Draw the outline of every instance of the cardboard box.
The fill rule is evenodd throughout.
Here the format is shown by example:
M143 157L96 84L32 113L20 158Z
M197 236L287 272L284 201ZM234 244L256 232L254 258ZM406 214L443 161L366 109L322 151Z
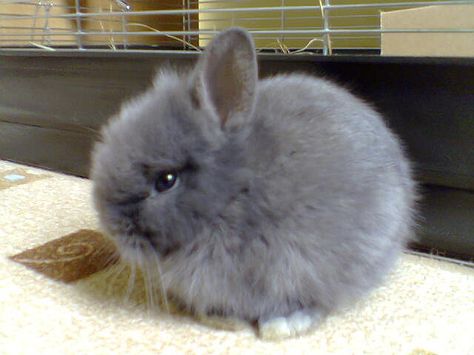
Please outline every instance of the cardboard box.
M381 29L392 29L473 29L473 32L466 33L382 33L381 42L381 51L382 55L391 56L422 56L467 57L474 56L474 5L439 5L405 10L386 12L382 12L381 17Z

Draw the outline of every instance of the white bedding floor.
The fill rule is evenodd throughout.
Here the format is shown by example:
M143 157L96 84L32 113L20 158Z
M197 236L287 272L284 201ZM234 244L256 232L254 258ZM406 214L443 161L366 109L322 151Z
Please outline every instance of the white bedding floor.
M474 268L414 255L405 255L399 265L385 285L347 312L330 317L325 324L311 334L300 338L271 342L259 340L251 327L233 331L219 330L205 326L188 317L163 314L147 314L144 305L124 301L120 288L126 288L126 282L115 282L115 288L107 287L110 279L107 272L98 272L74 282L62 283L13 261L9 257L81 229L97 230L97 219L90 200L90 181L0 161L0 354L210 354L214 353L231 354L330 354L474 354ZM51 266L55 261L48 260L47 255L40 262ZM73 251L62 250L72 261ZM30 264L40 263L38 260L29 260Z

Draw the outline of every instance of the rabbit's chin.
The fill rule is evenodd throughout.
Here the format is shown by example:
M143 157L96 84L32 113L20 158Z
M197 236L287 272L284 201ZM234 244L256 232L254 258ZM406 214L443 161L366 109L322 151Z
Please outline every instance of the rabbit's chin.
M112 235L111 237L116 247L121 260L126 263L132 265L143 265L148 259L152 258L156 258L158 256L151 243L147 241L144 237L137 235L127 235L119 234L117 235Z
M137 265L141 267L145 267L151 263L161 262L167 259L180 250L180 247L175 245L163 246L156 245L146 237L139 235L126 235L120 234L112 237L121 260L129 264Z

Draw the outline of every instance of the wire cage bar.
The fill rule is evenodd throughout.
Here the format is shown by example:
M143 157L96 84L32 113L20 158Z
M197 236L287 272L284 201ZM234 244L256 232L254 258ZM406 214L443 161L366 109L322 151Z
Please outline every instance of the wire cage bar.
M254 36L258 50L290 54L311 53L333 54L339 52L348 51L380 53L383 35L406 34L450 34L474 38L474 25L464 24L449 27L384 27L381 20L382 14L391 11L442 6L448 8L456 6L474 6L474 0L389 1L377 0L169 0L162 1L145 0L0 0L0 49L73 50L86 50L99 48L113 50L161 50L166 49L199 51L218 31L229 26L245 26Z

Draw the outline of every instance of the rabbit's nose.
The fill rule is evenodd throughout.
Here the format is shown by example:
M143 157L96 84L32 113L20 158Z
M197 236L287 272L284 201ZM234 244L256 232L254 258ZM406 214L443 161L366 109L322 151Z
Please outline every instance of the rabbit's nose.
M137 225L139 221L139 215L140 217L139 209L135 206L128 206L120 208L120 212L121 216L126 219L130 221L132 224Z
M141 220L141 215L140 210L137 206L133 205L123 206L120 208L118 218L120 218L122 223L121 223L124 228L127 235L131 236L135 235L139 235L144 237L148 240L150 238L149 234L142 227L143 224Z

